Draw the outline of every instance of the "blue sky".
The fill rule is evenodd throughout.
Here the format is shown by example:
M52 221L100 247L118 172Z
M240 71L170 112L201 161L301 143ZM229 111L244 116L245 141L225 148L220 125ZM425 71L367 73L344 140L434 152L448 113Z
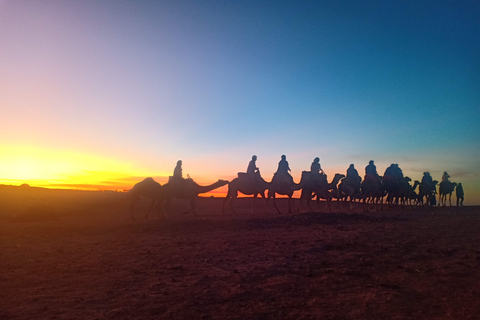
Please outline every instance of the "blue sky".
M330 178L336 172L343 172L353 162L361 174L370 159L374 159L381 174L390 163L398 163L406 175L420 180L423 171L430 171L437 180L446 169L453 181L464 182L467 203L480 204L480 192L478 160L480 153L480 3L476 1L236 1L0 1L0 87L1 145L4 183L15 180L10 174L21 169L18 164L25 157L35 158L39 149L54 155L77 153L104 160L91 160L84 169L60 163L59 167L75 171L56 171L57 183L76 184L70 177L83 175L85 185L92 172L103 173L102 181L113 184L118 177L164 176L171 174L178 158L184 161L184 172L202 182L233 178L238 171L244 171L252 154L258 155L258 165L267 179L271 177L282 154L286 154L296 181L317 155ZM118 161L118 166L105 164Z

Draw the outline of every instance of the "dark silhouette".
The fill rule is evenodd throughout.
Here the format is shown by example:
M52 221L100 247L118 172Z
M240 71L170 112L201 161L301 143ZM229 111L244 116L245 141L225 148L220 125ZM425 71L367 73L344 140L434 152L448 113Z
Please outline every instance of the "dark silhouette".
M299 206L297 211L300 211L301 205L303 200L306 200L309 208L311 210L310 200L315 196L317 197L317 205L320 198L326 199L328 211L331 212L330 202L333 197L330 191L334 189L340 180L345 177L343 174L335 174L335 176L331 183L328 183L326 174L320 174L319 178L312 175L311 172L302 173L302 175L306 174L305 182L301 194L300 199Z
M450 177L446 171L443 173L442 180L442 182L450 182L449 179Z
M419 187L420 182L417 180L415 180L413 186L411 186L408 182L412 180L408 177L406 177L407 184L406 186L405 193L404 198L405 196L405 204L412 205L416 205L418 202L418 195L416 191L415 191L418 185Z
M346 176L340 183L338 187L339 193L339 197L345 204L348 200L349 206L350 211L353 207L353 202L355 202L355 199L361 199L361 194L360 187L361 179L359 175L357 170L355 169L354 164L351 164L346 172Z
M361 178L359 175L357 170L355 169L354 164L351 164L347 170L346 172L346 176L345 180L347 180L351 185L355 187L355 191L358 193L360 192L360 188Z
M254 210L254 202L258 195L261 195L264 205L265 212L267 212L265 193L265 190L269 187L270 183L265 181L261 176L260 172L257 168L254 178L249 177L247 174L239 172L238 177L232 180L228 185L228 191L223 205L222 216L225 212L225 208L228 202L233 213L235 213L233 206L234 199L236 199L238 195L238 191L246 195L253 195L252 206L252 214Z
M151 199L151 203L149 208L144 218L147 219L156 202L157 204L157 209L159 209L159 200L161 192L161 185L149 177L134 185L132 189L128 191L129 196L131 197L130 212L132 219L135 220L133 212L135 204L137 204L141 197L145 197ZM159 215L159 218L163 218L163 215L161 211L158 211Z
M278 175L283 175L289 179L291 184L294 184L293 178L289 172L291 171L291 170L284 154L283 156L282 154L280 162L278 163L278 167L274 177Z
M398 204L401 197L403 185L405 183L402 170L399 168L398 164L391 164L391 166L387 168L384 174L382 179L385 189L387 193L387 202L390 206Z
M431 201L435 196L436 190L436 185L439 181L433 181L433 180L429 172L424 172L419 187L418 201L417 202L419 205L423 205L423 199L425 196L426 200L426 206L430 205Z
M268 188L268 199L273 198L273 202L274 206L280 215L280 211L276 203L276 199L275 194L287 195L289 197L288 206L288 212L292 214L291 205L291 201L294 191L302 189L308 176L309 172L302 172L301 180L298 184L294 183L293 178L291 179L283 174L275 174Z
M373 204L373 211L377 211L378 207L383 201L383 197L387 194L382 183L382 178L377 175L376 179L370 178L366 178L362 181L361 186L361 191L363 199L364 207L364 212L369 211L369 204Z
M174 169L173 178L176 179L181 180L183 179L183 175L182 170L183 172L182 165L182 161L180 160L178 160L175 168Z
M321 167L320 162L320 158L318 157L316 157L313 161L311 165L310 172L315 176L321 175L319 174L324 174L324 172Z
M446 206L446 202L447 194L449 197L449 203L451 207L451 196L457 184L458 183L450 182L447 177L445 180L440 183L439 191L440 197L440 205Z
M368 165L365 168L365 172L366 176L369 175L373 177L377 177L378 175L376 167L373 160L370 160Z
M251 160L248 165L247 170L246 172L249 176L254 177L255 175L259 170L256 166L257 155L253 155Z
M202 193L206 193L225 185L229 183L228 181L224 180L219 180L211 185L203 186L199 185L190 178L182 180L184 181L179 186L174 177L170 177L169 182L162 186L160 194L160 210L162 210L161 204L165 203L167 211L168 210L170 203L173 198L185 199L189 199L191 204L190 208L191 209L183 213L185 214L191 212L196 216L198 216L195 209L195 200L198 195ZM162 215L163 218L163 212Z
M462 183L459 183L456 187L457 207L458 206L463 206L464 197L464 193Z

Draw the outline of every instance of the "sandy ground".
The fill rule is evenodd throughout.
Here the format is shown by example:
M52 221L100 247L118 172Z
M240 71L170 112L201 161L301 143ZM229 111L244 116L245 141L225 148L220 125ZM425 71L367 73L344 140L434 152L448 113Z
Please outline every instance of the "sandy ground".
M165 221L153 216L147 221L142 218L149 203L143 201L137 209L135 223L129 216L125 194L109 192L56 191L31 188L13 188L1 187L0 192L0 319L480 319L480 207L395 209L365 214L358 208L351 213L340 208L329 214L322 206L320 212L286 213L263 212L258 201L254 215L250 211L251 199L241 199L236 204L237 214L221 215L222 199L201 198L197 201L199 217L179 214L189 205L182 202L175 202ZM280 200L281 207L286 211L286 201Z

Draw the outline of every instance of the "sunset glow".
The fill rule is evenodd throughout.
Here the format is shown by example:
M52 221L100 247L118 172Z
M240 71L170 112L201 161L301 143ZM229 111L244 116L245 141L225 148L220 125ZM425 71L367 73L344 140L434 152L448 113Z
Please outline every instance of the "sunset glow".
M374 160L381 175L391 163L398 163L405 175L419 181L426 170L438 181L446 170L453 181L463 183L466 205L480 204L480 166L480 118L478 80L480 5L476 1L433 3L413 1L398 3L370 0L359 3L340 1L261 2L167 1L20 1L0 0L0 120L0 184L105 190L125 190L149 176L163 184L173 172L177 160L183 160L184 177L188 174L199 184L210 184L220 179L230 180L246 169L251 156L255 154L263 177L270 182L282 154L286 155L296 183L317 155L330 179L336 173L343 173L353 163L362 177L369 160ZM226 186L214 192L225 193Z

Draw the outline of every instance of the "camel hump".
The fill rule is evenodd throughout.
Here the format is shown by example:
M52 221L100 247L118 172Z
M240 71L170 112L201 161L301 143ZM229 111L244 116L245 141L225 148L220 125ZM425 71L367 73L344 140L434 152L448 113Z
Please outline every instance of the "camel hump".
M285 174L281 173L275 173L273 177L273 180L278 183L283 184L292 184L292 180Z

